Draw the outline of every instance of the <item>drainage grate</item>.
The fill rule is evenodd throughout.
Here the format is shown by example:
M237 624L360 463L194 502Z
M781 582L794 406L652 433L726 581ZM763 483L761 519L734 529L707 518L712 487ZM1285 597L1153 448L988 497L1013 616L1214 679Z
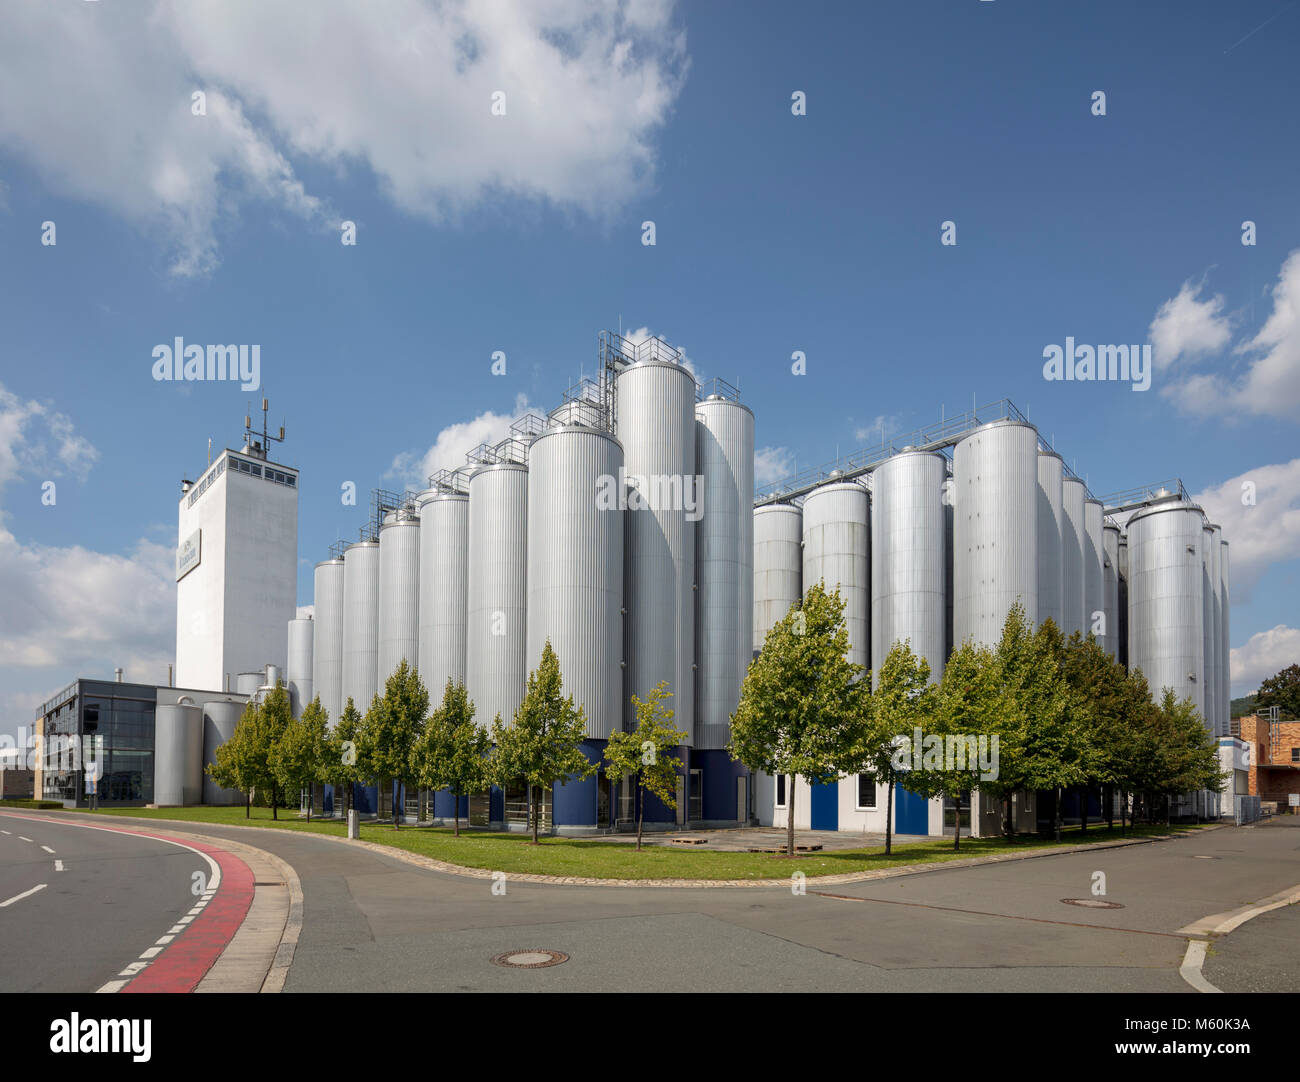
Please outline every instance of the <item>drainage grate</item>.
M570 956L562 952L544 949L528 949L505 952L494 956L490 959L493 964L509 968L543 968L558 965L568 961Z
M1098 898L1064 898L1059 900L1065 904L1086 908L1095 909L1121 909L1125 907L1122 904L1103 900Z

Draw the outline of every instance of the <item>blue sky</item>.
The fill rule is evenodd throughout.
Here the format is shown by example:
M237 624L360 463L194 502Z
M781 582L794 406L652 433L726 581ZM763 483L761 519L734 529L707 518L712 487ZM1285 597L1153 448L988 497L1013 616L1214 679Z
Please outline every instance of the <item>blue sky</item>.
M32 706L78 674L163 680L174 640L171 567L180 479L202 471L208 445L238 445L246 403L266 393L289 434L281 457L301 470L299 603L311 603L311 568L337 536L354 536L362 516L339 502L340 483L399 488L503 429L520 404L546 408L595 360L597 330L646 328L684 348L699 372L737 382L756 415L762 481L867 444L978 401L1013 398L1100 494L1178 475L1224 525L1233 552L1234 695L1300 657L1299 546L1300 275L1296 121L1300 5L1276 1L1064 4L987 0L840 4L504 2L435 8L403 0L383 27L334 0L313 5L157 4L72 3L24 8L0 44L0 574L0 732L30 722ZM264 391L153 381L151 349L179 335L194 343L260 343ZM1155 343L1153 387L1043 380L1043 348L1071 336L1082 343ZM340 244L340 220L357 223L357 245ZM491 116L490 95L506 92L506 116ZM193 90L207 93L207 116L192 115ZM489 372L495 350L507 353L507 375ZM792 92L806 93L807 115L791 115ZM955 222L957 245L940 244L942 222ZM806 353L807 375L791 374L792 351ZM1255 482L1257 503L1241 505L1241 482ZM40 502L45 480L58 484L55 506ZM40 244L44 221L55 222L57 244ZM656 223L656 245L641 244L644 220ZM1095 90L1106 93L1106 116L1090 112ZM1241 244L1245 220L1256 223L1256 245Z

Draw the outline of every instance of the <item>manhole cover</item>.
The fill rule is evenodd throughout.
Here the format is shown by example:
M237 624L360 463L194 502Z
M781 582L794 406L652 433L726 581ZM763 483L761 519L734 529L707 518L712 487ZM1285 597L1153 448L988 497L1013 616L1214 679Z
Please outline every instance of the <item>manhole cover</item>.
M1065 904L1086 908L1095 909L1120 909L1125 907L1122 904L1103 900L1096 898L1066 898L1060 900Z
M569 956L562 952L543 949L530 949L505 952L492 957L492 963L509 968L543 968L561 964L569 960Z
M1194 855L1194 859L1199 859L1212 860L1219 859L1218 857L1210 855Z

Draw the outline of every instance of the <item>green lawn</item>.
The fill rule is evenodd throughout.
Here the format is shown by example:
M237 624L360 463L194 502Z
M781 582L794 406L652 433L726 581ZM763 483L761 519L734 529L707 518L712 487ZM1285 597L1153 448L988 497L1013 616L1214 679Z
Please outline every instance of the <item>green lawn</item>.
M1049 847L1057 843L1026 838L1010 844L1000 838L963 839L959 852L954 852L950 841L939 840L896 847L888 858L881 847L828 851L789 858L767 854L685 850L656 846L637 852L632 844L545 836L538 847L530 845L528 835L467 831L457 839L449 829L404 827L396 832L390 825L361 825L362 839L464 866L517 873L616 879L750 879L783 878L798 870L809 877L872 870ZM198 824L271 827L344 836L345 826L336 820L306 822L281 808L279 820L272 821L270 809L252 808L252 818L246 821L243 807L221 808L117 809L96 814L138 818L184 820ZM1120 839L1118 828L1112 833L1094 826L1083 835L1076 827L1063 833L1063 844L1090 844ZM1147 827L1128 830L1128 837L1188 831L1195 827Z

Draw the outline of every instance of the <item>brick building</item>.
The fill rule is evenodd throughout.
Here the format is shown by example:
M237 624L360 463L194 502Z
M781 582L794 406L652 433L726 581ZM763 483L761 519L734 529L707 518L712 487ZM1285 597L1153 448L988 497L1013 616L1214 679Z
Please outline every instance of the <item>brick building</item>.
M1260 797L1263 803L1276 803L1278 814L1300 813L1300 808L1290 804L1291 793L1300 797L1300 720L1275 720L1256 714L1232 720L1233 733L1250 746L1249 793Z

